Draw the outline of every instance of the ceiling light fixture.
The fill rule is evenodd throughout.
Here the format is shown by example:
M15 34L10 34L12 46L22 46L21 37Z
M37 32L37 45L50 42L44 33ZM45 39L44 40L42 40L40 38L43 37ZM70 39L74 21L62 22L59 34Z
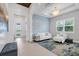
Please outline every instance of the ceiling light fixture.
M54 15L52 16L58 16L60 12L60 11L56 6L53 10L52 14Z

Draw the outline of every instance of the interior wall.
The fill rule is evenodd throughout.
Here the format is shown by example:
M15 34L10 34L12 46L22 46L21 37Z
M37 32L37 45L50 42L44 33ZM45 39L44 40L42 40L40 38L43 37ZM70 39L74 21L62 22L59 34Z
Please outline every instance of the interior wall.
M75 18L75 29L73 33L67 33L67 35L75 41L79 41L79 10L74 10L74 11L61 15L50 19L50 31L54 37L57 33L56 30L56 21L59 20L63 20L73 17Z
M15 17L14 16L15 14L19 14L19 15L25 15L25 19L23 19L23 21L21 21L22 23L26 23L23 25L25 28L23 28L24 30L23 34L25 34L25 37L26 37L25 39L30 36L29 35L28 36L26 35L27 30L29 30L29 28L27 23L29 22L27 21L28 20L28 8L22 6L14 3L8 3L8 4L5 4L6 7L7 8L7 12L8 12L8 32L7 33L6 32L4 37L0 37L0 43L12 42L16 40L14 39L14 34L15 34L15 22L20 20L15 20ZM27 25L27 28L26 28L26 25ZM26 29L28 29L26 30ZM27 34L28 34L28 33Z
M33 34L41 33L48 32L49 32L49 21L50 23L49 18L42 16L37 15L33 15L32 20L32 28Z
M27 30L26 33L26 38L27 36L26 40L30 42L32 41L32 11L33 7L32 9L32 4L31 4L28 11L28 15L27 18L28 16L27 24L29 25L26 25Z
M5 44L5 42L9 42L10 37L9 36L9 32L4 32L6 33L0 34L0 45L3 44ZM3 3L1 4L0 5L1 6L3 11L4 11L6 17L7 13L7 8L4 8L6 7ZM3 6L4 6L5 7L3 7Z

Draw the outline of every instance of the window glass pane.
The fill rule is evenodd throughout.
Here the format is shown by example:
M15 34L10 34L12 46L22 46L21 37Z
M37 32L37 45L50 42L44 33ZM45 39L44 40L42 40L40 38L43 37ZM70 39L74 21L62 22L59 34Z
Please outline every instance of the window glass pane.
M74 18L68 18L70 19L62 20L58 20L56 23L56 30L59 31L69 32L73 32L74 26Z
M65 26L65 31L67 31L70 32L68 31L72 32L73 30L73 26Z
M57 21L56 24L57 27L63 27L64 23L63 21Z
M65 20L65 25L73 25L73 21L74 23L73 19L67 19L69 20Z
M57 31L63 31L63 27L57 27Z
M56 22L57 31L63 31L64 23L65 22L60 20Z
M4 33L7 32L7 24L4 20L4 18L3 20L0 16L0 33Z

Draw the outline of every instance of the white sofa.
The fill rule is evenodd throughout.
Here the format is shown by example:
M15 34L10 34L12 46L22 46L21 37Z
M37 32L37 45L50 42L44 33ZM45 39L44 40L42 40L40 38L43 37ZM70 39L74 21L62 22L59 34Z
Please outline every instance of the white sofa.
M52 38L52 35L49 33L38 33L36 36L35 41L38 41L48 39Z
M55 41L64 43L67 38L67 35L64 33L59 33L61 34L57 34L53 39Z

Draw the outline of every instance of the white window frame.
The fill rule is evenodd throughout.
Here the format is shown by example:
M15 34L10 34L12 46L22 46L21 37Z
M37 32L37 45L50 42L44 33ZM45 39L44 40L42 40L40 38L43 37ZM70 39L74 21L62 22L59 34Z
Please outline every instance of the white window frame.
M72 18L68 18L63 20L57 20L56 23L56 32L61 32L70 33L74 33L75 29L75 18L73 16ZM73 26L73 31L65 31L65 23L67 20L71 19L70 20L72 19L73 21L73 25L66 25L69 26ZM63 31L58 31L57 29L58 25L57 27L57 21L59 21L63 22L64 26L63 24Z
M56 23L56 32L63 32L64 31L64 27L63 26L63 31L58 31L57 28L58 27L57 24L58 21L62 21L64 24L64 20L57 20ZM61 26L60 25L60 27L61 27Z

